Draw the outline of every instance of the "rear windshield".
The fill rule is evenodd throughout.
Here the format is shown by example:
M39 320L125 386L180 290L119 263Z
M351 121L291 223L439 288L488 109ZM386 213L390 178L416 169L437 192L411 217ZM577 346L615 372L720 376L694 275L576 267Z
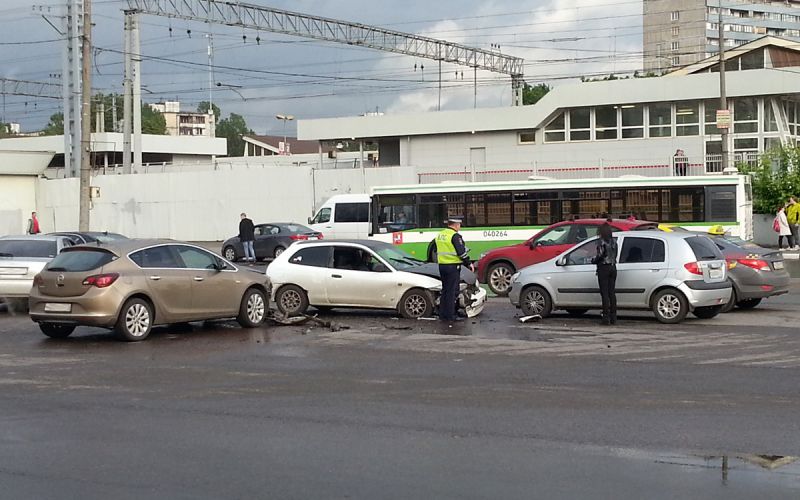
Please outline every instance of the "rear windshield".
M13 257L17 258L21 257L38 258L51 258L56 256L57 252L57 245L56 241L44 240L0 240L0 257Z
M87 235L103 243L105 243L129 239L122 235L114 233L87 233Z
M311 233L315 231L305 226L294 224L288 224L285 226L290 232L295 233Z
M698 261L713 260L719 260L724 258L720 250L713 242L710 238L703 236L694 236L685 239L693 251Z
M47 265L46 270L57 272L82 272L97 269L111 262L117 258L114 254L105 250L84 249L64 251Z

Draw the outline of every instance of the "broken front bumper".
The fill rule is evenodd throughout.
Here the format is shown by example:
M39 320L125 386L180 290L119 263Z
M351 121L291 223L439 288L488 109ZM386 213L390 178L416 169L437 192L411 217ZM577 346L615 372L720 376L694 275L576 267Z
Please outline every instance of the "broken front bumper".
M471 318L476 316L482 312L487 300L487 293L484 289L474 285L470 285L459 294L459 305L466 313L467 317Z

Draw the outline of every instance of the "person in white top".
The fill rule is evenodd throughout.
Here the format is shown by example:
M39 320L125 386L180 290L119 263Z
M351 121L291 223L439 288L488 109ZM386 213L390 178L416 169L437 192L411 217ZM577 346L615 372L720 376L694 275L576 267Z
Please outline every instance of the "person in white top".
M783 249L783 239L786 238L787 242L791 242L791 230L788 223L787 217L784 210L784 206L780 206L776 215L776 220L778 223L778 245L779 249Z

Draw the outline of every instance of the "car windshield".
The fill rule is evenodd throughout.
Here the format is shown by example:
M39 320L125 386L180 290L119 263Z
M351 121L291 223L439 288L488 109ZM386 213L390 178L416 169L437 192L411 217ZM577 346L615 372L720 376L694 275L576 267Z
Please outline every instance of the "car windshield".
M405 270L425 264L425 262L419 260L404 252L392 247L384 247L376 250L376 253L385 260L389 262L393 267L399 270Z
M7 240L0 240L0 257L7 257L51 258L56 256L57 252L57 242L50 240L16 240L11 239Z

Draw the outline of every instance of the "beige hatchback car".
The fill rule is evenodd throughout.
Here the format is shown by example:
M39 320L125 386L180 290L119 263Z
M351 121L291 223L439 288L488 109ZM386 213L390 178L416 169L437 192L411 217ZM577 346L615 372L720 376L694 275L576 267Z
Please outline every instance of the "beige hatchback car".
M45 335L55 338L68 337L78 325L112 328L121 339L127 341L140 341L146 339L154 325L231 318L235 318L242 327L251 328L261 325L266 317L270 292L269 282L265 275L246 268L240 269L221 257L200 247L185 243L168 241L124 240L110 243L82 245L65 249L35 277L29 300L30 315Z

